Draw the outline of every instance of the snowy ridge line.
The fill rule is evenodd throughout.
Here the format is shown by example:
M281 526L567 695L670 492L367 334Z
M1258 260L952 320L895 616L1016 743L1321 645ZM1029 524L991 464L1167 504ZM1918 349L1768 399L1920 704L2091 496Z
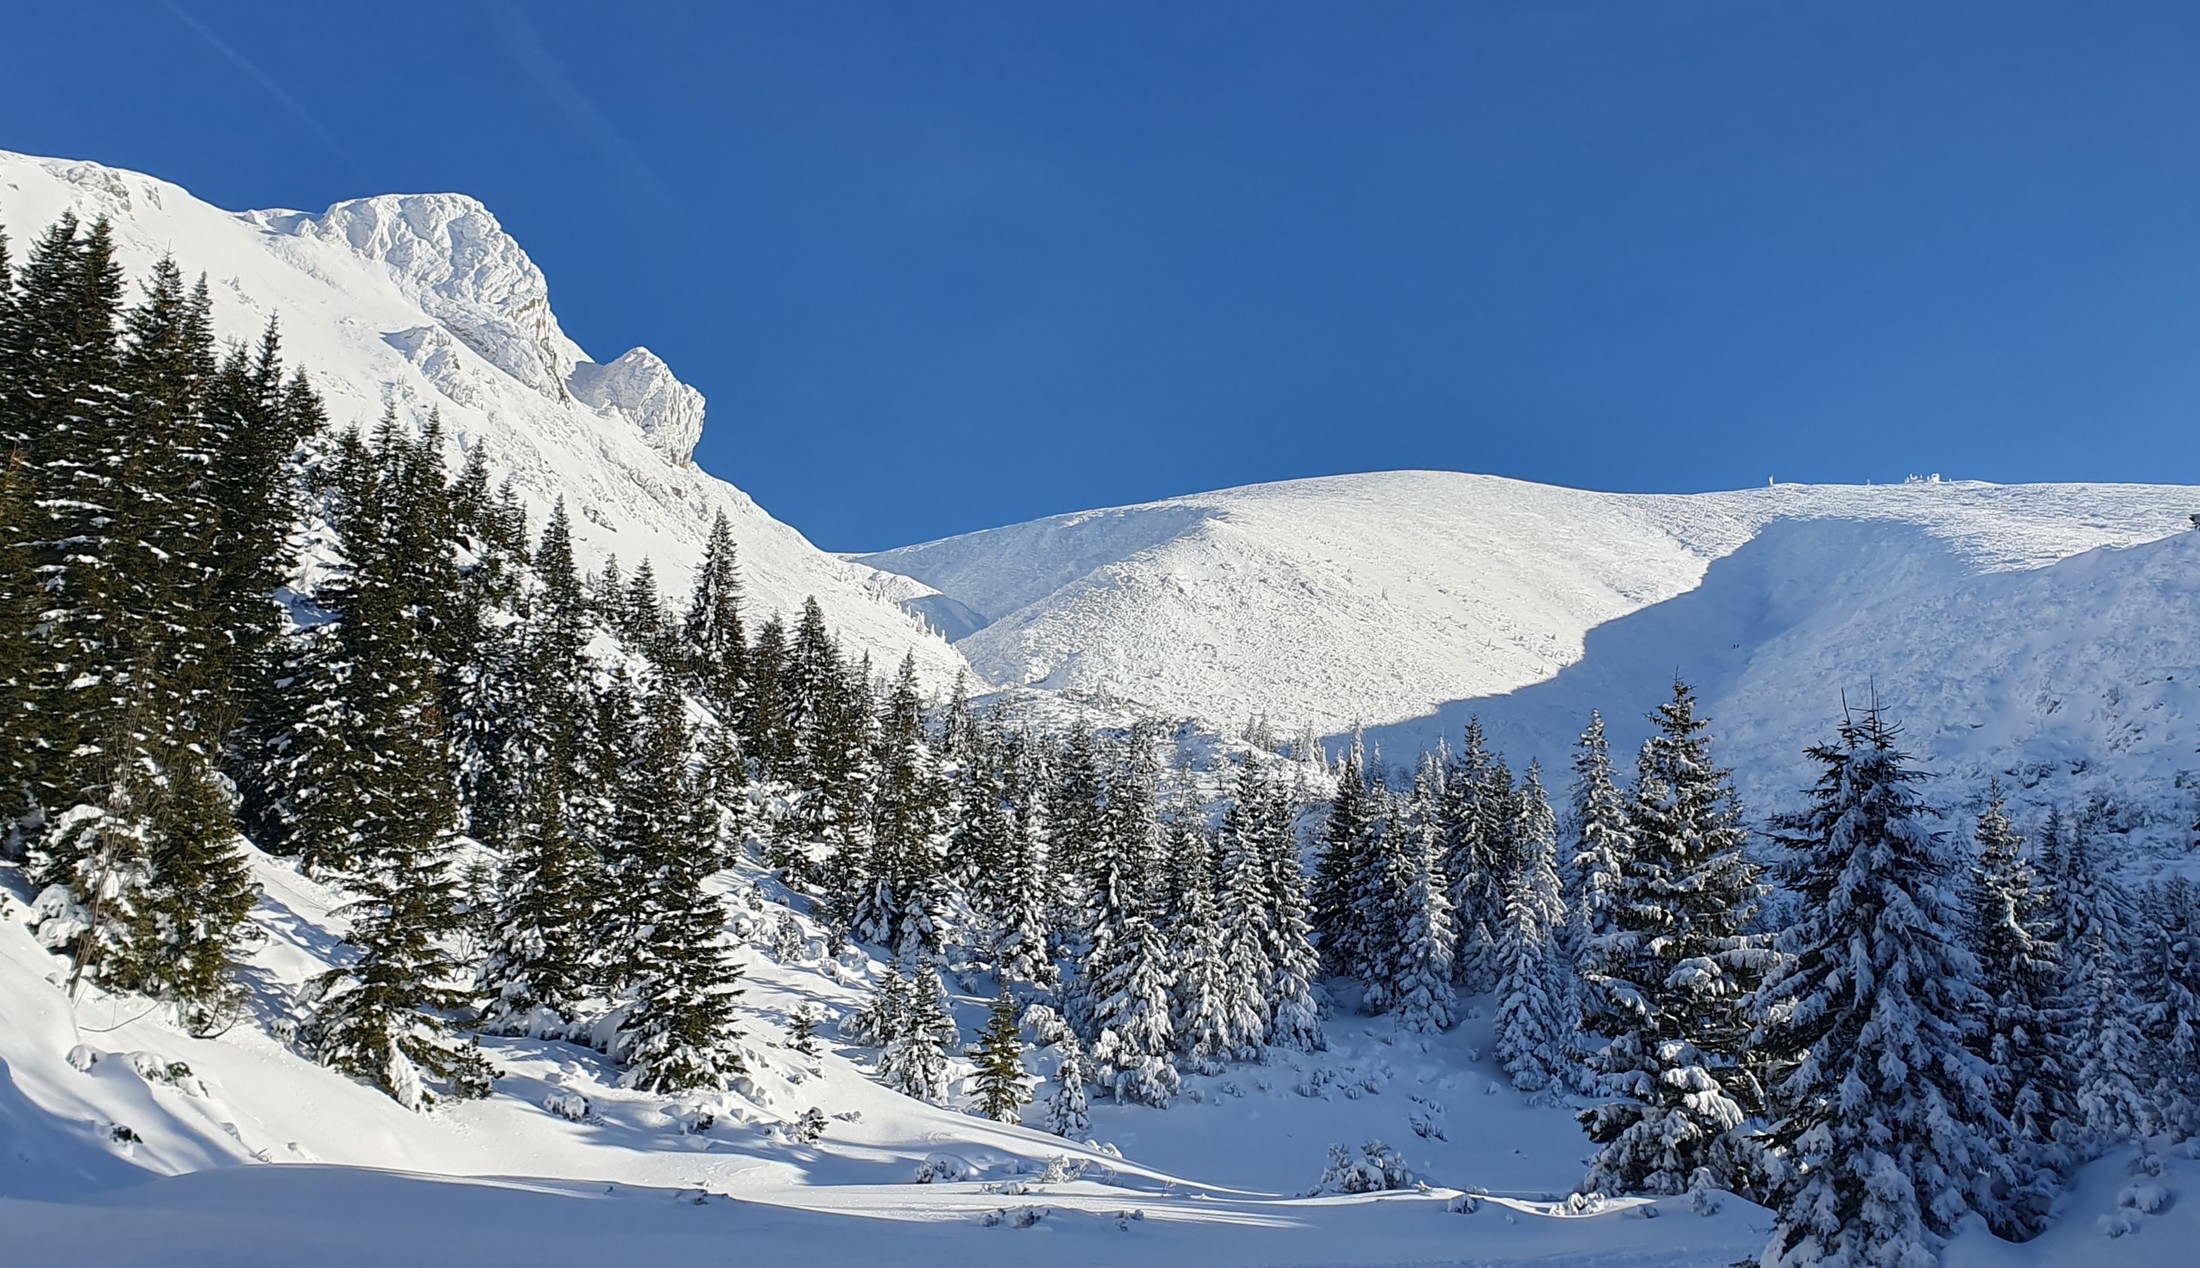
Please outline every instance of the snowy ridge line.
M1697 684L1750 804L1772 807L1793 796L1802 752L1838 713L1840 696L1878 687L1931 766L1955 776L1968 796L1992 774L2023 787L2122 780L2166 806L2188 775L2200 664L2200 605L2182 578L2200 487L2122 484L2008 485L1935 481L1869 486L1790 485L1699 495L1604 494L1452 472L1395 472L1287 481L1056 517L858 557L924 588L908 605L951 603L987 622L955 641L981 674L1021 695L1071 691L1127 699L1231 733L1258 716L1287 733L1309 722L1336 741L1359 724L1398 757L1458 736L1468 714L1481 714L1499 748L1552 765L1595 707L1613 725L1615 745L1631 746L1676 672Z

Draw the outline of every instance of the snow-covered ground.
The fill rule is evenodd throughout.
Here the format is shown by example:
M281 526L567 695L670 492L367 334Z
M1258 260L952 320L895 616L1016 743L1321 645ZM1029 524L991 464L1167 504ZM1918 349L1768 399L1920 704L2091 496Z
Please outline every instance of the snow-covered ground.
M485 1040L502 1075L491 1098L411 1114L374 1090L311 1064L276 1037L300 1011L302 985L337 953L336 895L263 858L250 1017L216 1038L191 1038L135 1002L94 993L72 1010L60 987L66 964L31 942L19 877L0 867L0 1252L12 1265L465 1265L599 1263L1004 1264L1725 1265L1755 1253L1770 1226L1767 1212L1731 1197L1705 1215L1684 1198L1569 1205L1588 1147L1566 1106L1529 1104L1485 1058L1486 1018L1440 1036L1397 1035L1388 1021L1341 1014L1330 1022L1331 1050L1187 1079L1187 1094L1168 1110L1094 1105L1094 1147L903 1098L868 1078L873 1053L831 1039L836 1019L861 1006L877 967L857 956L827 962L817 939L786 964L744 948L748 1079L727 1095L660 1097L617 1089L616 1071L591 1049L544 1040ZM2173 1150L2142 1170L2118 1153L2080 1176L2059 1226L2032 1246L2009 1247L1977 1231L1958 1239L1949 1261L1955 1268L2064 1263L2183 1264L2200 1229L2200 1162ZM1400 1149L1425 1189L1311 1197L1330 1147L1376 1139ZM746 870L728 880L737 929L777 920L776 893ZM825 1009L824 1055L811 1061L784 1047L788 1012L806 1002ZM821 1142L792 1144L782 1128L814 1105L831 1116ZM955 991L966 1039L983 1023L985 982Z
M822 552L735 487L695 467L689 458L704 421L704 400L644 348L599 365L562 332L549 304L547 279L481 203L458 194L390 195L343 202L317 215L286 211L230 212L207 204L167 181L95 164L0 153L0 219L17 257L63 212L111 222L123 265L135 277L162 254L172 254L188 278L206 274L220 337L250 343L277 318L287 364L308 369L336 427L372 427L388 405L408 424L438 413L454 441L487 443L493 472L510 477L538 531L558 498L569 506L582 565L593 569L614 552L628 569L647 556L674 601L680 604L715 514L729 516L753 615L796 610L813 594L845 641L890 666L912 649L928 682L945 683L964 662L951 647L874 590L871 571Z
M2185 486L1916 484L1791 486L1702 495L1609 495L1451 472L1400 472L1290 481L1046 519L862 557L868 565L905 574L987 622L957 641L978 671L1003 685L1122 698L1229 729L1262 715L1286 736L1308 721L1330 736L1360 724L1400 759L1459 732L1471 711L1515 760L1559 764L1593 708L1602 709L1621 753L1647 732L1643 717L1679 675L1696 684L1749 805L1770 809L1807 778L1801 749L1827 736L1842 707L1877 691L1928 765L1951 776L1951 795L1968 795L1994 773L2036 801L2111 789L2175 818L2185 808L2200 704L2200 542L2189 528L2200 490Z
M1742 1202L1700 1217L1683 1202L1620 1202L1578 1211L1559 1201L1579 1176L1585 1144L1563 1109L1529 1106L1473 1054L1487 1027L1472 1023L1442 1038L1394 1035L1387 1022L1341 1018L1332 1052L1196 1078L1174 1108L1094 1107L1096 1148L905 1099L868 1079L870 1052L834 1043L814 1062L781 1047L788 1010L809 1001L835 1018L861 1006L874 967L859 957L827 964L814 944L790 964L744 949L750 1079L731 1095L668 1098L623 1091L599 1055L569 1043L487 1040L502 1074L492 1099L410 1114L376 1091L308 1063L275 1037L298 1012L302 984L336 953L335 894L263 859L251 1016L219 1038L190 1038L131 1002L95 994L72 1011L59 987L65 964L30 941L19 887L0 902L0 1242L10 1264L384 1264L395 1253L414 1263L725 1262L729 1252L810 1264L1003 1262L1316 1263L1487 1262L1693 1264L1727 1263L1761 1241L1766 1215ZM1428 1190L1309 1198L1333 1142L1355 1147L1374 1138L1400 1148ZM791 1144L778 1129L814 1105L832 1116L822 1142ZM983 1021L983 993L957 993L966 1036ZM587 1110L576 1119L550 1106L577 1093ZM735 879L737 914L761 890Z

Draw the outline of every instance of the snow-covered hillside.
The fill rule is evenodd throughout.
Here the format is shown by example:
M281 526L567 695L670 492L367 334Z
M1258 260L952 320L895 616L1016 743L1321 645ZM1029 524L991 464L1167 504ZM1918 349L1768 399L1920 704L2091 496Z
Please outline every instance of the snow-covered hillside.
M615 553L629 566L646 555L677 599L717 512L729 515L753 611L794 610L813 593L848 642L889 665L913 648L928 679L945 681L962 662L955 651L869 588L867 571L825 554L734 487L696 468L689 457L703 427L703 398L644 348L598 365L560 330L542 273L481 202L456 194L392 195L346 201L316 215L287 211L229 212L204 203L171 183L95 164L0 153L0 223L20 249L64 212L112 223L124 267L134 275L163 253L210 282L218 335L240 341L256 340L270 318L278 319L287 362L307 368L336 426L370 426L390 404L410 423L437 412L456 441L487 443L493 470L510 475L537 528L558 498L567 501L585 566Z
M1477 712L1514 758L1557 762L1593 707L1605 711L1616 744L1631 744L1676 673L1697 684L1751 802L1775 803L1803 778L1802 747L1825 736L1842 703L1876 689L1928 763L1968 783L1999 770L2028 785L2060 772L2057 796L2089 792L2082 774L2108 775L2157 801L2177 799L2200 709L2200 543L2187 536L2200 489L2172 486L2011 486L1932 482L1863 487L1789 485L1706 495L1612 495L1454 473L1400 472L1275 483L1046 519L863 557L924 584L919 610L952 602L977 625L957 642L980 672L1005 685L1112 695L1228 728L1264 714L1285 734L1306 720L1332 735L1364 722L1393 754L1429 746Z

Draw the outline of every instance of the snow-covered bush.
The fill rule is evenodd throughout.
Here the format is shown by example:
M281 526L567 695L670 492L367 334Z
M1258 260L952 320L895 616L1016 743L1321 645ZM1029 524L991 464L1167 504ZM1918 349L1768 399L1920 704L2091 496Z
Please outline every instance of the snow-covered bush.
M543 1107L549 1112L574 1122L582 1121L590 1114L591 1107L587 1097L577 1092L566 1089L554 1089L544 1097Z
M1315 1191L1319 1194L1358 1194L1412 1188L1416 1181L1402 1155L1382 1142L1370 1140L1361 1145L1357 1155L1341 1144L1329 1147L1328 1164Z

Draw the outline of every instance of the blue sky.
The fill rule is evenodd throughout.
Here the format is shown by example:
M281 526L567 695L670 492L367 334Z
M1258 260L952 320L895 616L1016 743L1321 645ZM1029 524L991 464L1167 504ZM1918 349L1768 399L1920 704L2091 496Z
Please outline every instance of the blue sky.
M1937 471L1954 478L2200 481L2200 4L1733 0L1396 4L1168 3L432 4L371 6L120 1L17 8L0 93L0 147L94 159L157 173L223 205L306 207L370 192L458 189L484 199L546 270L566 329L600 357L646 343L710 397L710 426L697 458L830 549L870 549L1052 513L1260 480L1397 467L1453 468L1607 489L1684 491L1794 480L1858 481Z

